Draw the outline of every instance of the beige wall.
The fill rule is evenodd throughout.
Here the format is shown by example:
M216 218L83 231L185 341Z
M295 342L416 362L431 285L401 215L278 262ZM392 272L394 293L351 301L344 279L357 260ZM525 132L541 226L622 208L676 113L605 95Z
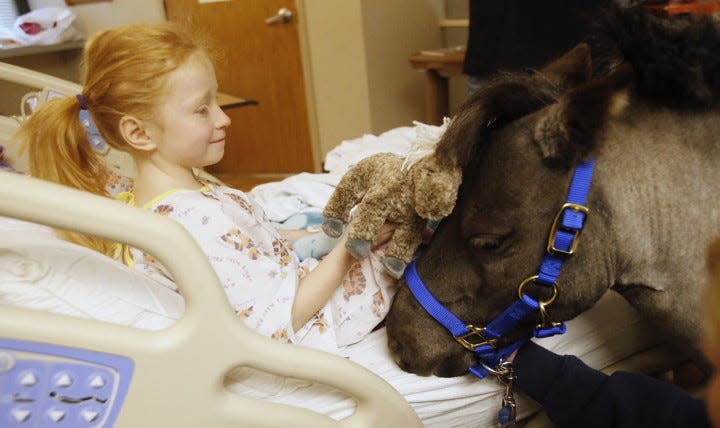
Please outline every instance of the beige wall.
M320 159L324 158L325 154L342 140L356 137L368 132L371 128L370 102L367 96L368 84L365 68L366 62L360 1L351 1L301 0L304 16L299 19L305 26L299 30L306 34L303 56L306 63L306 83L311 114L314 115L316 138L318 143Z
M407 59L413 52L442 46L442 38L438 22L444 11L443 0L347 0L339 1L317 0L299 0L305 13L305 31L307 35L308 86L317 126L316 131L322 156L342 141L370 133L378 134L395 127L412 125L412 120L422 120L424 112L423 74L410 69Z
M414 70L409 66L408 57L413 53L425 49L442 47L442 38L438 23L441 17L440 2L433 0L362 0L363 27L365 40L366 70L368 81L371 118L371 132L377 134L399 126L410 126L413 120L422 120L424 116L424 90L422 73Z
M127 23L160 22L164 22L166 20L162 0L113 0L109 2L103 2L91 3L70 7L77 15L76 27L84 34L89 35L99 30Z

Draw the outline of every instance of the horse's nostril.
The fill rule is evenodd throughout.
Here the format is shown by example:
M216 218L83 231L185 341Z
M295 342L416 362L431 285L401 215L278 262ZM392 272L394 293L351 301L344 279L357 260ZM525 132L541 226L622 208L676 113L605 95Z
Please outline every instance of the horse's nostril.
M420 362L417 353L411 352L407 352L406 348L404 353L402 343L389 337L388 340L388 347L393 361L404 371L421 376L429 376L433 372L431 368L424 367Z

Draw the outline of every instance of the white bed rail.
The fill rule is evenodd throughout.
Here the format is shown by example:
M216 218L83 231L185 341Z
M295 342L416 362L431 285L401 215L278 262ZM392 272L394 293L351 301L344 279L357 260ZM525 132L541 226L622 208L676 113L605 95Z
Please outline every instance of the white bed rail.
M66 95L78 94L82 88L79 84L55 77L46 74L10 64L0 62L0 80L17 83L36 88L48 88Z
M85 349L129 357L135 362L135 370L127 396L115 427L173 427L212 428L235 427L422 427L417 416L401 395L374 373L341 357L299 346L282 344L252 331L234 314L226 299L219 280L202 252L189 234L178 223L143 210L126 206L115 201L25 176L0 171L0 214L127 243L147 251L157 257L176 279L186 303L185 313L179 321L164 331L149 331L61 315L0 306L0 337ZM223 381L228 371L239 366L246 366L283 376L312 380L332 386L354 398L358 406L354 414L340 421L305 409L250 398L231 393L224 388Z
M28 86L38 91L25 94L20 104L21 115L14 117L0 116L0 144L6 148L6 155L15 169L27 172L29 169L27 153L12 137L18 129L21 123L31 112L26 109L31 106L27 103L32 101L35 109L45 102L52 98L64 96L72 96L81 92L82 85L22 67L0 62L0 81ZM102 155L106 164L111 168L125 176L131 178L135 176L135 172L131 157L127 154L109 147Z

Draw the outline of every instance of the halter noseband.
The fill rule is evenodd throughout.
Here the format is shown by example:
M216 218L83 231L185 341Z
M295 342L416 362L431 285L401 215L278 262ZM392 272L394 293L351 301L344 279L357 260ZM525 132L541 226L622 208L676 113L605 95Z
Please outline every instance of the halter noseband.
M481 379L490 374L498 376L508 389L511 400L512 368L506 364L505 359L532 337L542 338L567 332L565 324L551 321L547 313L547 307L551 305L558 295L557 281L563 262L576 251L588 211L586 204L595 163L593 159L579 163L576 167L568 191L566 201L559 210L552 223L545 254L536 275L531 276L522 281L518 287L518 298L496 318L484 327L480 327L465 323L438 302L424 284L417 272L415 261L411 262L404 273L404 278L411 292L423 308L437 321L450 332L458 343L475 354L478 364L469 368L469 372ZM497 348L498 340L513 327L536 311L540 313L541 323L537 325L531 334L505 347ZM552 295L547 300L536 300L523 292L524 287L531 282L552 289ZM509 372L510 379L503 380L503 376Z

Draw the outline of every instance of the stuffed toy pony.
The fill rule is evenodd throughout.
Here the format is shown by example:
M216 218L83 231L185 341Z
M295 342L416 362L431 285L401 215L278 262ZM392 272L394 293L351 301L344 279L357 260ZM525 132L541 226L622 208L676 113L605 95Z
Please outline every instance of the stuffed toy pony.
M454 207L461 178L461 170L455 161L438 156L433 149L416 150L414 154L402 157L392 153L379 153L365 158L350 168L342 178L323 211L323 231L334 238L340 236L349 217L351 209L357 205L348 233L346 248L355 258L360 259L367 257L372 245L372 241L386 221L397 225L386 251L383 262L389 274L396 278L400 278L422 240L422 234L429 220L438 220L448 215Z

